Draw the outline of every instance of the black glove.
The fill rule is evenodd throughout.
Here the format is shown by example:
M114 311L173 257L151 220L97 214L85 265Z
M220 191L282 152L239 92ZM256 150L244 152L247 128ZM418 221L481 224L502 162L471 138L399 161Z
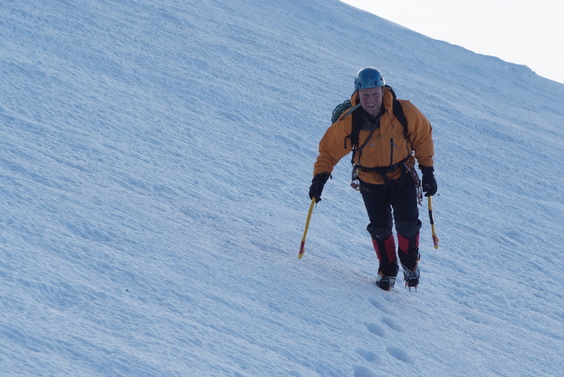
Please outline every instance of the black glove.
M310 199L316 198L316 203L320 201L321 199L321 194L323 190L325 184L330 176L329 174L325 173L319 173L321 174L317 174L312 180L312 183L309 189L309 195Z
M435 168L429 167L419 165L422 172L422 187L424 194L425 192L425 197L432 196L436 194L437 190L437 183L433 173Z

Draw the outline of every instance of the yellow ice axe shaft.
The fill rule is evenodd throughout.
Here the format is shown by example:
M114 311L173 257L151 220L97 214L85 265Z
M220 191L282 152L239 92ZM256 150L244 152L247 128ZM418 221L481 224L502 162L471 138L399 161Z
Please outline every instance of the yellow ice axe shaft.
M305 243L311 217L314 206L314 205L316 201L315 197L313 198L312 198L308 213L304 231L303 236L302 238L299 252L298 257L300 260L302 258L305 252Z
M439 240L436 234L434 220L432 210L432 198L430 195L428 198L428 207L430 223L431 224L432 236L435 250L436 249L438 249L439 245Z

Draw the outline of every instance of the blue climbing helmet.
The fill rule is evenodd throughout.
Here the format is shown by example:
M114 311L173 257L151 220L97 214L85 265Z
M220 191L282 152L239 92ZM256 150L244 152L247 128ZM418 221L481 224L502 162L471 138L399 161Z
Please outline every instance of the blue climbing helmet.
M385 80L382 74L379 69L372 67L362 68L356 75L355 78L355 90L377 87L381 87L385 85Z

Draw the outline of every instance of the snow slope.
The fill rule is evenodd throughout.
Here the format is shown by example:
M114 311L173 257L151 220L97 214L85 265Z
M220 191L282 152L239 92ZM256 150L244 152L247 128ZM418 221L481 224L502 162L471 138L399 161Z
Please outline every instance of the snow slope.
M562 251L564 86L536 76L532 70L426 37L335 0L119 1L3 1L0 16L0 372L1 376L558 376L564 367ZM296 258L309 202L307 195L318 142L328 125L332 108L351 94L354 73L368 64L380 67L400 98L411 99L434 124L439 193L434 199L435 219L441 247L433 250L426 210L422 207L422 280L418 293L405 291L399 284L392 293L375 288L376 260L366 228L367 218L359 194L348 187L349 165L346 159L338 165L312 218L304 259Z

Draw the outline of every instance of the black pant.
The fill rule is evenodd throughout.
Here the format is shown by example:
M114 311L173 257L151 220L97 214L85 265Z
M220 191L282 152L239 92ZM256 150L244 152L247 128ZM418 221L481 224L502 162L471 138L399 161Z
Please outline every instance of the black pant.
M398 236L399 258L404 268L412 270L416 267L419 257L419 232L421 225L417 201L417 190L410 175L405 173L400 180L391 180L383 185L374 185L361 182L361 192L370 222L367 228L372 237L380 263L379 271L385 276L396 276L398 269L395 255L395 245L390 239L394 222ZM394 250L388 250L393 246Z

